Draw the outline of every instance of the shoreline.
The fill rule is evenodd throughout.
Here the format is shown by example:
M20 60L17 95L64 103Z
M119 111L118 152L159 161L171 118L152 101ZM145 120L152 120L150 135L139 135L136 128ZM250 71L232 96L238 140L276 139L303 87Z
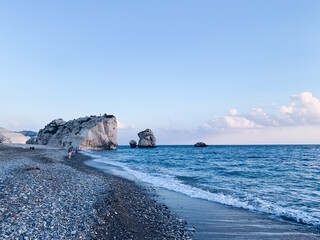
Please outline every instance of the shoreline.
M1 218L0 231L0 238L8 239L15 238L27 239L44 238L49 239L53 238L84 239L190 239L192 232L187 228L187 224L170 211L165 204L161 204L150 197L150 189L144 188L126 179L105 173L84 163L92 158L80 153L69 160L65 149L51 148L35 146L36 150L29 150L30 145L14 146L0 145L0 163L1 167L0 176L0 205Z
M193 239L197 240L218 239L243 239L250 240L271 239L292 240L313 240L320 239L320 230L308 225L302 224L288 220L276 218L264 213L252 211L202 199L192 198L180 193L161 188L156 188L157 196L154 198L159 202L163 203L188 222L191 226L195 226L197 232L194 232Z
M12 145L0 145L0 238L8 239L17 238L25 239L44 238L50 239L55 238L82 239L205 239L320 239L320 232L315 229L299 224L272 218L266 214L255 212L205 200L194 198L169 190L152 186L137 179L119 175L108 167L104 169L102 164L94 164L94 158L80 153L69 160L65 149L36 145L36 150L29 150L30 145Z
M287 219L278 217L265 213L257 211L253 211L203 199L190 197L186 195L160 187L154 187L151 183L146 183L132 176L128 173L123 173L123 170L112 169L112 165L99 161L99 158L93 159L86 163L87 164L106 172L108 174L114 174L131 180L137 182L139 185L154 188L156 193L151 196L158 202L165 204L171 210L183 219L187 221L189 225L196 228L196 232L193 235L193 239L282 239L320 239L320 233L319 229L311 225L303 224Z

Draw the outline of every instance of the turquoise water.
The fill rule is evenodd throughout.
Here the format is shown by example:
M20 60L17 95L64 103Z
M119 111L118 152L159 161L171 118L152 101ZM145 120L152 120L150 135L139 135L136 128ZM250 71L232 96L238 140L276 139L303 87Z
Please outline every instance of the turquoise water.
M286 218L300 223L312 225L318 228L320 227L320 145L287 145L271 146L209 146L205 148L196 148L192 146L159 146L154 149L131 149L125 146L121 146L115 151L86 152L94 157L94 161L104 164L110 169L129 174L142 181L153 185L157 187L161 187L181 193L191 197L204 199L246 209L266 213L276 217Z

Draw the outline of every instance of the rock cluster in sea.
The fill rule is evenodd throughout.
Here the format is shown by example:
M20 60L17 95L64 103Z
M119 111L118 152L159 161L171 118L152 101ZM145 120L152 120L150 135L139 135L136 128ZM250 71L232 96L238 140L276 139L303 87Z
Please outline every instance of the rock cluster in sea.
M139 132L138 135L140 140L139 141L138 147L141 148L152 148L156 147L156 139L152 131L153 130L147 129L146 130Z
M193 145L196 147L208 147L206 146L208 145L203 142L197 142L197 143Z
M112 115L108 115L104 114L103 116L96 116L84 117L72 120L67 122L60 118L52 121L42 129L40 130L36 139L30 140L30 143L33 143L63 147L67 147L71 145L80 149L78 150L102 150L107 149L109 150L116 149L118 145L117 142L117 123L116 118Z
M138 143L134 140L131 140L129 143L130 147L132 148L136 148L137 144Z

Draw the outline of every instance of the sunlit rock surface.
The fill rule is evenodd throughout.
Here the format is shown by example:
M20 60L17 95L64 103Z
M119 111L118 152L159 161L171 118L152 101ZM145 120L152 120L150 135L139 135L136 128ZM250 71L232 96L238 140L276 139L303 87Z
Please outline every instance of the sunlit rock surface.
M140 138L138 146L140 148L152 148L156 147L156 139L152 131L153 130L147 129L138 133L139 138Z
M30 137L27 137L20 133L14 132L1 127L0 128L0 143L6 144L7 143L12 143L25 144L26 142Z
M112 115L106 115L101 116L96 116L84 117L73 120L66 122L62 119L58 119L54 120L39 131L36 141L38 144L58 146L63 147L67 147L71 144L75 147L79 148L79 150L112 150L117 148L117 123L116 118Z

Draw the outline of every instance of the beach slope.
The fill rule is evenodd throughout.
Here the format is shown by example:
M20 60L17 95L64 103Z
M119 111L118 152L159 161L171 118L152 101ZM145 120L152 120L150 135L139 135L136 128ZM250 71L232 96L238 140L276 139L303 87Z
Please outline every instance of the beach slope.
M65 150L56 148L41 148L37 146L35 150L20 146L16 147L0 145L0 239L67 239L189 239L190 235L185 223L170 213L166 206L150 199L146 190L127 180L101 172L84 164L90 157L79 154L72 159L68 159Z

